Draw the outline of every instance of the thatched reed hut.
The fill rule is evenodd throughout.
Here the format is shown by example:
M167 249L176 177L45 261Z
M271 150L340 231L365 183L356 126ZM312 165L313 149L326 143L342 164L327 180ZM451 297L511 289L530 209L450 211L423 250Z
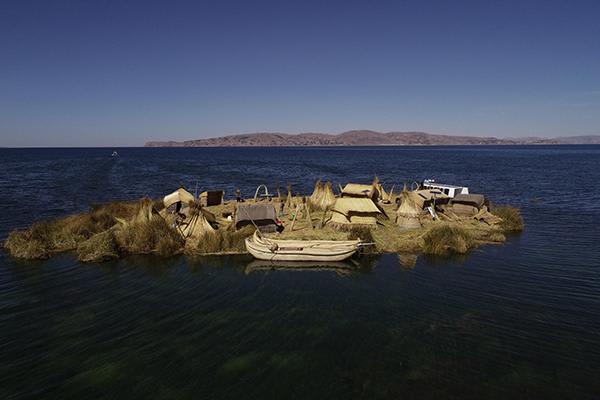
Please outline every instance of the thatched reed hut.
M356 198L364 198L377 200L378 196L378 192L376 188L371 184L370 185L349 183L344 186L342 190L341 197Z
M377 227L377 217L382 213L373 202L373 201L367 198L360 198L345 197L336 199L332 212L332 216L329 222L334 228L344 230L350 230L359 227L363 227L371 229Z
M208 221L204 214L200 208L195 208L191 210L189 218L178 226L180 232L183 238L187 240L198 240L207 233L211 233L215 231Z
M401 194L401 202L400 206L396 212L396 222L402 229L416 229L421 227L420 217L423 212L422 208L418 205L415 192L409 192L405 187Z

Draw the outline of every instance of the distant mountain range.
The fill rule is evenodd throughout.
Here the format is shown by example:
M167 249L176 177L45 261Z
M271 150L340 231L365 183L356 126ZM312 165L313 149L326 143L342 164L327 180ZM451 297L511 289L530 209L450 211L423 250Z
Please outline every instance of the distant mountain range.
M313 133L289 134L285 133L254 133L233 135L204 139L189 140L181 142L171 141L151 141L146 143L145 147L217 147L238 146L242 147L255 146L275 147L282 146L400 146L423 145L511 145L534 144L600 144L600 135L579 136L551 138L530 137L524 138L503 138L441 135L422 132L389 132L385 133L367 130L353 130L337 134Z

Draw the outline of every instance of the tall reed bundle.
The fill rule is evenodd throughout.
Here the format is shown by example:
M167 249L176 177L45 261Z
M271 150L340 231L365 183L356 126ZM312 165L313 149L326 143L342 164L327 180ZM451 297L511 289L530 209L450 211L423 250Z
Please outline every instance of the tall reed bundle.
M332 183L327 181L324 185L320 180L316 182L314 191L313 192L309 199L309 202L313 209L318 210L326 210L330 208L335 204L336 198L332 188Z
M321 210L325 210L331 208L332 208L336 201L336 198L332 188L332 183L328 181L328 182L325 183L320 201L320 208Z
M320 209L320 204L321 198L323 194L323 185L321 181L322 180L317 180L313 192L309 198L309 204L315 209Z
M373 189L374 191L372 199L376 202L382 198L382 186L381 186L379 178L375 176L372 182Z
M191 210L189 219L188 223L180 228L181 235L185 239L192 240L200 240L205 234L214 232L214 230L206 218L201 208L196 207Z
M401 204L396 213L396 224L405 229L411 229L420 228L421 224L419 218L422 211L415 202L413 198L413 194L407 190L405 185L401 194Z

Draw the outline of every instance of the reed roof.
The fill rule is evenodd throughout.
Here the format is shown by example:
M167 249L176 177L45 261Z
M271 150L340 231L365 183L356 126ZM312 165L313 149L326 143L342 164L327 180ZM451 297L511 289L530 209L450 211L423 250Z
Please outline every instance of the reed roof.
M479 194L457 194L451 201L454 205L454 203L471 205L480 208L484 205L485 199L483 195Z
M368 185L364 184L360 184L348 183L342 190L342 196L346 195L355 196L365 197L370 198L375 194L375 188L372 183Z
M347 216L353 213L368 213L377 214L382 213L373 202L372 200L365 198L360 198L344 197L342 198L337 198L333 208L333 212L334 211Z

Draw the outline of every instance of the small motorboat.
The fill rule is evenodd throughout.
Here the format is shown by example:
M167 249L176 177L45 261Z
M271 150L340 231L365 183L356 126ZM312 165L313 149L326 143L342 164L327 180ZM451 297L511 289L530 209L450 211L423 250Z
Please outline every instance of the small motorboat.
M357 250L367 244L361 243L361 239L344 241L328 240L287 240L267 238L256 231L253 236L246 238L245 242L246 248L254 257L260 260L275 261L309 261L328 262L341 261L346 259L353 255Z
M111 156L114 157L118 157L118 152L117 151L113 151Z
M469 190L468 187L445 184L439 183L432 179L425 179L420 186L423 189L432 190L439 190L448 197L453 198L460 194L469 194Z

